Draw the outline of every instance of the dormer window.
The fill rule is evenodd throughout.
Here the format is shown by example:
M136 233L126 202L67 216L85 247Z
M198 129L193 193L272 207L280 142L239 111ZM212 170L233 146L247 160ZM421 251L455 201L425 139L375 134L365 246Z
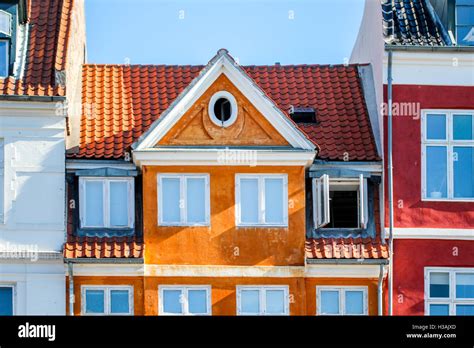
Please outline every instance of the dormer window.
M26 0L17 1L11 0L9 1L0 1L0 78L5 78L12 74L15 61L16 49L16 38L18 25L26 23Z
M474 0L456 0L456 11L455 15L456 17L455 21L456 25L456 32L457 44L461 46L474 46Z

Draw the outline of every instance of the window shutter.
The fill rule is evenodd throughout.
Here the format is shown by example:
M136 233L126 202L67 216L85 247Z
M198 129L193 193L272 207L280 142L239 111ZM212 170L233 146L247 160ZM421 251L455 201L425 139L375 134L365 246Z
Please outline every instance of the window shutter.
M323 227L330 222L329 200L330 202L329 193L329 177L326 173L319 178L313 179L313 204L314 220L315 228L319 228Z
M359 176L359 212L360 214L359 219L360 223L360 227L364 229L367 228L368 222L368 196L367 179L364 178L362 173Z

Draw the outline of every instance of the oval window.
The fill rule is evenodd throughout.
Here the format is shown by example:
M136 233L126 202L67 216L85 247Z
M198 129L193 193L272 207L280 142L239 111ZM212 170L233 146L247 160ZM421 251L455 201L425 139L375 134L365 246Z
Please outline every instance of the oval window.
M227 91L219 91L212 96L209 105L209 114L212 121L217 125L223 127L227 127L234 123L236 119L237 115L237 106L235 98Z

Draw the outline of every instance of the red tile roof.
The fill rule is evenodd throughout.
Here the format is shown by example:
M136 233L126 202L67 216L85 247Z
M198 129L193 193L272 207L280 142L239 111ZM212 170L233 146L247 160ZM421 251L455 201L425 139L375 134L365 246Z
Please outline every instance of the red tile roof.
M362 258L373 259L387 259L389 253L388 244L382 244L380 239L364 238L366 239L356 238L319 238L317 239L307 239L305 247L306 258L311 259L358 259Z
M0 95L57 96L61 96L65 95L65 88L56 81L56 72L65 70L66 62L67 45L70 29L70 19L74 0L30 0L28 3L28 15L29 31L25 70L21 80L11 77L4 79L0 79Z
M64 245L63 254L64 258L143 258L144 244L133 237L78 237L68 236L68 240Z
M200 72L204 66L176 66L84 65L83 70L83 114L81 122L81 134L79 147L68 152L70 158L113 159L122 158L132 145L169 106ZM243 68L279 107L285 113L291 105L316 108L318 124L297 124L320 149L318 158L329 160L344 160L345 156L354 161L366 161L379 160L366 106L357 65L338 66L306 65L295 65L283 66L248 66Z

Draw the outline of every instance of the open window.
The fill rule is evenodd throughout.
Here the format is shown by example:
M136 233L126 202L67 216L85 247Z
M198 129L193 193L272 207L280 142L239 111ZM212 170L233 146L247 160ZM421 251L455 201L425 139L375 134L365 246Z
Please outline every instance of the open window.
M359 229L363 229L367 228L368 218L368 199L367 180L362 174L357 178L331 178L326 173L320 177L313 179L313 212L315 228Z

